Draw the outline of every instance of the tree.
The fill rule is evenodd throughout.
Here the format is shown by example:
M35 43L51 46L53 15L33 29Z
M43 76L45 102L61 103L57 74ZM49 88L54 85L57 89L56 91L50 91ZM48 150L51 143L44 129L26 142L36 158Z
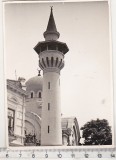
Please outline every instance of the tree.
M111 127L109 125L107 120L105 119L102 120L98 119L96 120L91 120L91 121L86 123L82 128L81 126L82 134L82 138L84 138L84 145L111 145L112 143L112 138Z

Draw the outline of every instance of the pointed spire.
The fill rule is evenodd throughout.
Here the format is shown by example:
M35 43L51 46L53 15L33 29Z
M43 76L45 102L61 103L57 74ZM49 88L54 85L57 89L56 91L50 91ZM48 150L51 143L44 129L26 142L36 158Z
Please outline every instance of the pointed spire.
M46 29L47 32L51 31L54 32L52 31L57 32L56 24L55 23L53 15L53 8L51 6L51 11L48 23L47 30Z
M51 11L48 23L46 31L44 33L45 40L57 40L58 39L60 35L58 31L57 30L54 18L53 13L53 5L51 8Z

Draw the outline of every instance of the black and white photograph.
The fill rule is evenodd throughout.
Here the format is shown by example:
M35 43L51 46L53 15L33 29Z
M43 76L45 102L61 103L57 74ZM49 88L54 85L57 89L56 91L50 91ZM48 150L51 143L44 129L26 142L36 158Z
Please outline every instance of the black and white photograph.
M13 1L4 3L4 50L5 64L6 94L7 122L8 135L6 138L8 142L8 146L16 147L45 146L64 146L68 147L75 146L79 147L90 146L113 146L114 142L113 105L113 80L112 57L112 42L110 20L110 10L108 1L60 2L32 2L20 2Z

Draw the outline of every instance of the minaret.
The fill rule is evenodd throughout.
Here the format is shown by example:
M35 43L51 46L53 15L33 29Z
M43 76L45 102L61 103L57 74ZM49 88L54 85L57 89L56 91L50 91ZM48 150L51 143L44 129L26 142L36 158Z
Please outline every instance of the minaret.
M68 51L69 50L66 44L56 40L58 39L60 35L56 27L53 14L53 10L51 6L51 11L49 19L47 28L43 35L44 35L45 41L40 42L35 46L35 50L39 56L39 66L43 71L43 98L42 115L41 134L41 145L44 146L61 146L62 144L62 138L61 119L61 114L60 95L60 71L64 66L64 56Z

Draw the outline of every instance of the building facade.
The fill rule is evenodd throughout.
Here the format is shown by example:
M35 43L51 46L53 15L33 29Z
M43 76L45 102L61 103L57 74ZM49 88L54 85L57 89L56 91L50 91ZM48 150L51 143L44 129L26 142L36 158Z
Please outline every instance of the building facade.
M25 126L25 105L26 91L22 89L21 82L19 81L11 80L7 80L7 99L8 115L8 128L9 142L11 146L23 146L24 144L25 132L24 134Z

